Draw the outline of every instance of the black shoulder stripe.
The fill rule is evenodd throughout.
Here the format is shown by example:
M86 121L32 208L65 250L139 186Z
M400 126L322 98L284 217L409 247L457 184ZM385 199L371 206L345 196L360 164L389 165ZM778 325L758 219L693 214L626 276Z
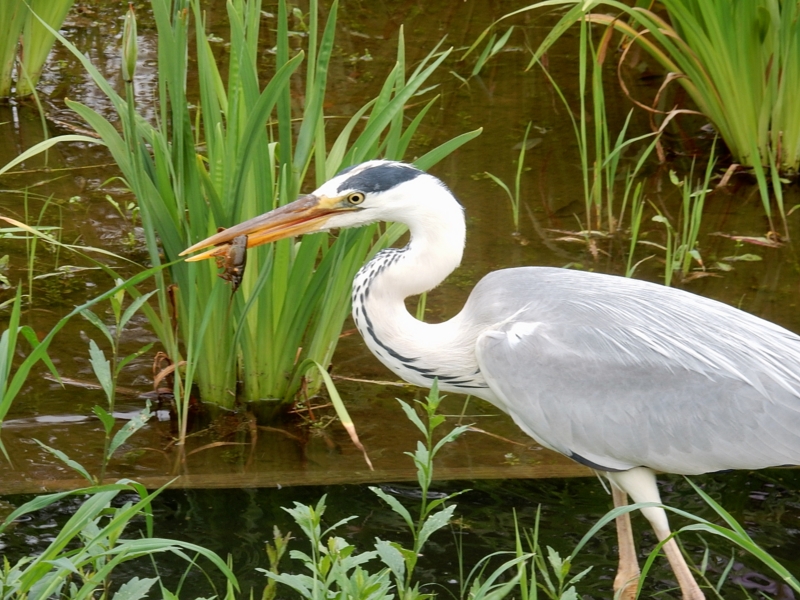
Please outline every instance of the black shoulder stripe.
M592 469L600 471L613 472L618 472L622 471L621 469L611 468L600 465L594 462L589 460L574 452L572 452L568 457L579 463Z

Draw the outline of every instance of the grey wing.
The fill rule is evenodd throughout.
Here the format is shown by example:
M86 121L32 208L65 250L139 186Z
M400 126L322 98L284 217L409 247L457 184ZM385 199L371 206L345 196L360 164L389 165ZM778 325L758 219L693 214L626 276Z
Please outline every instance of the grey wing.
M697 343L682 343L667 332L618 325L548 323L532 321L509 321L485 331L478 339L476 349L481 373L519 426L543 445L600 470L623 470L642 465L667 472L691 474L738 468L755 468L800 463L800 397L796 386L757 367L750 368L743 359L731 364L728 353L720 355L718 348Z

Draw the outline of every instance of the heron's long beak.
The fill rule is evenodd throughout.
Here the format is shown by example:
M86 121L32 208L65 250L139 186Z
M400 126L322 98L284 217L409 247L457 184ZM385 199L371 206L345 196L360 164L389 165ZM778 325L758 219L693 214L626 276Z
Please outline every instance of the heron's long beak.
M340 199L306 195L291 203L219 232L192 246L181 252L181 256L212 246L216 247L185 259L189 261L198 261L226 254L231 241L238 236L246 235L248 248L285 238L325 229L324 224L332 215L342 210Z

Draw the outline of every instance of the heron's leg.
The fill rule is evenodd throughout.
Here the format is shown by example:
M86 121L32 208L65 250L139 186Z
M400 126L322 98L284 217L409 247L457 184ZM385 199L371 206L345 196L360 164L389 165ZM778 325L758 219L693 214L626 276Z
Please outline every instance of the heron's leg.
M619 566L614 582L615 599L623 600L635 600L640 573L634 542L630 517L630 513L626 513L616 518L616 522L618 541ZM627 494L612 483L612 496L615 509L627 505Z
M652 470L644 467L638 467L627 471L608 473L608 478L617 486L626 492L637 503L661 503L660 495L657 488L655 475ZM705 597L691 573L685 560L674 538L664 544L663 549L671 566L681 590L683 600L704 600ZM658 539L662 541L670 536L669 523L664 509L659 507L647 507L641 511L651 524Z

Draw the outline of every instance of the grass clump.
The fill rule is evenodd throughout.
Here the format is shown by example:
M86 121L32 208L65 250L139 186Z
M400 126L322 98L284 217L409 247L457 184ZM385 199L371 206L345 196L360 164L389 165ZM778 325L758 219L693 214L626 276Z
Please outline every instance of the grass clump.
M595 66L604 61L613 29L624 36L622 47L638 44L666 69L667 75L651 107L631 97L634 104L662 118L659 133L677 115L683 113L701 114L708 118L731 153L735 166L751 169L756 178L765 212L774 231L772 199L782 220L786 221L782 184L800 172L800 119L794 98L800 85L800 5L780 0L754 0L746 3L733 0L666 0L662 3L669 19L652 9L652 3L637 3L633 6L614 0L545 0L518 9L502 17L500 21L530 11L559 5L570 7L533 53L529 68L536 64L561 36L575 24L581 26L580 85L582 99L587 78L591 75L593 92L596 154L601 160L595 162L591 185L586 184L586 195L597 208L603 171L612 174L617 162L605 124L605 109L596 88L602 74ZM662 110L656 107L665 89L673 82L682 85L697 107ZM587 42L586 29L591 23L604 28L597 52L592 48L595 65L590 75L583 56ZM584 179L588 171L585 109L581 98L580 141ZM498 23L484 31L470 49L474 50ZM620 87L629 96L627 87L618 71ZM627 47L620 55L620 68L627 54Z
M614 28L649 52L670 73L668 81L676 81L684 87L702 113L710 119L738 163L748 167L776 165L782 173L795 174L800 170L800 118L794 108L793 98L800 83L800 10L797 3L778 0L754 0L750 2L687 0L666 0L662 3L669 17L669 23L652 10L639 5L632 7L614 0L595 0L588 2L563 1L535 3L508 14L504 18L555 4L574 5L562 18L534 53L532 65L576 22L591 22ZM617 11L615 16L594 11L610 9Z
M317 1L309 5L307 47L296 51L289 47L289 14L286 2L279 2L275 71L265 86L259 81L261 1L232 0L227 4L230 29L227 74L218 65L203 22L204 17L199 0L151 0L158 31L159 97L160 114L155 127L139 116L134 105L133 76L135 49L129 34L123 58L129 78L123 98L69 42L61 40L78 57L101 90L110 98L122 124L122 133L90 107L74 102L68 103L103 139L137 198L151 262L157 266L177 257L182 250L218 230L293 200L309 178L319 184L343 167L377 157L402 159L421 120L433 104L433 99L410 121L404 108L449 53L436 48L418 65L407 73L402 33L395 66L386 79L378 96L356 112L329 145L324 102L336 27L337 3L332 4L325 24L320 21ZM160 320L153 325L174 365L187 363L186 371L176 378L179 417L185 413L192 382L198 386L203 401L231 409L240 400L290 400L303 384L299 365L329 364L349 308L351 279L366 258L395 239L402 231L396 226L381 231L375 226L332 236L325 233L251 250L237 294L220 282L214 263L175 263L169 270L173 294L162 276L157 279ZM417 160L419 166L426 169L479 132L473 132L450 141ZM197 97L188 96L187 86L192 23L199 76ZM305 84L304 106L298 108L293 101L293 87L298 79ZM312 371L309 387L312 391L320 385L321 378Z

